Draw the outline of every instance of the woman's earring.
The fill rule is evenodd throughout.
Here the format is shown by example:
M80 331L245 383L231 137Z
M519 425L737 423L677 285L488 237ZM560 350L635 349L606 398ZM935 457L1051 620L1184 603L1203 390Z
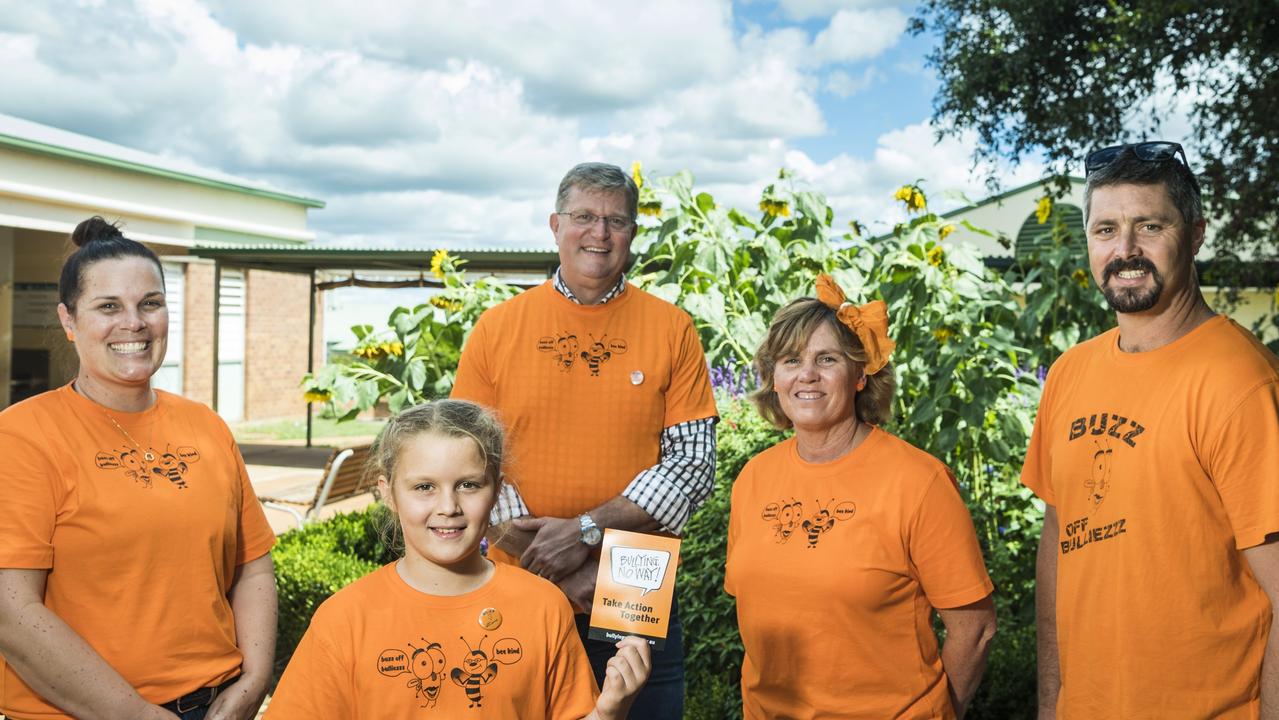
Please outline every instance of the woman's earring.
M75 336L73 332L67 329L65 332L67 340L74 343L75 341Z
M864 389L867 383L867 379L864 375L859 381L856 387L857 390L860 391Z

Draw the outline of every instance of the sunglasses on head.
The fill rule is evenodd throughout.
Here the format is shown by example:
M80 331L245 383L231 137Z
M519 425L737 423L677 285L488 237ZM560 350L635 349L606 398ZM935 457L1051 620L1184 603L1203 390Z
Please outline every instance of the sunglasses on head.
M1138 159L1149 162L1160 162L1177 159L1189 170L1189 163L1183 148L1179 143L1167 141L1152 141L1139 143L1122 144L1099 149L1088 154L1085 159L1085 176L1112 163L1126 151L1131 149Z

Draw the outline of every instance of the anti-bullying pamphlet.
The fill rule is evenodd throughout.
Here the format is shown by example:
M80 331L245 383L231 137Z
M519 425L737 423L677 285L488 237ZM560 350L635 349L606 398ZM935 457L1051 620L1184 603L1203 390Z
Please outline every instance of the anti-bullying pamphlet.
M591 639L614 642L631 635L647 638L651 646L661 651L667 637L681 539L612 529L606 529L603 538L589 633Z

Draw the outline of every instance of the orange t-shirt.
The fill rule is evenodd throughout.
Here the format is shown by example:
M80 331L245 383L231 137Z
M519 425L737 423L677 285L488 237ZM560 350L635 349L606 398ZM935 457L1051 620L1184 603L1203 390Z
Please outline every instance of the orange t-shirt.
M257 501L231 433L218 415L202 405L159 390L153 407L140 413L110 412L74 392L69 385L12 406L0 414L0 445L4 452L0 481L4 510L0 515L0 568L49 569L44 602L149 702L165 703L201 687L218 684L238 674L241 660L228 594L237 566L267 554L275 538ZM62 718L69 717L35 694L7 664L0 663L0 711L15 717ZM144 448L141 452L108 417L112 417Z
M327 718L475 718L580 719L593 711L598 690L568 602L555 585L518 568L497 563L493 577L477 590L458 596L432 596L410 587L399 575L392 562L339 591L321 605L293 655L265 714L272 720Z
M931 624L932 609L960 607L982 599L993 591L969 514L947 468L941 462L877 427L855 450L832 462L815 464L800 459L794 437L777 444L749 461L733 485L725 589L737 598L738 622L745 650L742 672L743 707L746 718L954 718L946 677Z
M1215 317L1173 343L1147 353L1120 352L1117 328L1071 349L1056 362L1049 373L1021 481L1057 511L1059 524L1056 608L1061 679L1059 718L1256 718L1259 711L1259 675L1271 619L1271 606L1239 550L1262 543L1268 533L1279 531L1279 360L1232 320Z
M472 401L496 410L509 434L508 478L516 485L532 515L569 518L591 509L621 493L637 474L659 462L661 430L680 423L717 416L705 358L690 316L669 303L629 285L621 295L602 305L580 306L556 292L550 281L486 311L467 340L457 371L452 397Z

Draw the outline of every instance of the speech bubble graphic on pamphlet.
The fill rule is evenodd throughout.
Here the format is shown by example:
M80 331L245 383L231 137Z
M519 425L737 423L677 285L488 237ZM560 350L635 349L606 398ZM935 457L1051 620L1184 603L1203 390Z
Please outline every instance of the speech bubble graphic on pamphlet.
M670 552L636 547L614 546L610 554L612 579L615 583L642 589L642 596L661 587L671 556Z

